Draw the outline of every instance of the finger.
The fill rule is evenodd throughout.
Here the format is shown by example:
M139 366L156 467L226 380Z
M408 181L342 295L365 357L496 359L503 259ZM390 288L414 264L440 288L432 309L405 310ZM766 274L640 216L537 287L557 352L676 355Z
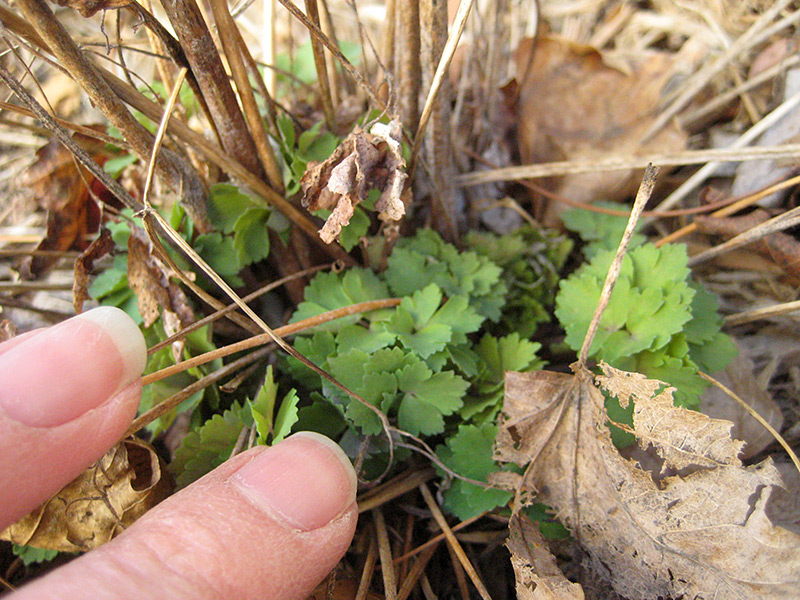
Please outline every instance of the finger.
M346 456L336 444L319 434L303 432L290 437L274 447L259 447L232 459L202 479L155 507L118 538L21 589L13 600L52 598L67 600L81 598L131 600L152 597L173 599L288 600L305 598L342 557L352 538L357 518L355 473Z
M141 394L140 376L146 362L146 346L139 328L123 311L111 307L100 307L51 327L27 334L20 340L15 339L0 346L0 529L21 517L57 491L100 457L123 434L136 412Z

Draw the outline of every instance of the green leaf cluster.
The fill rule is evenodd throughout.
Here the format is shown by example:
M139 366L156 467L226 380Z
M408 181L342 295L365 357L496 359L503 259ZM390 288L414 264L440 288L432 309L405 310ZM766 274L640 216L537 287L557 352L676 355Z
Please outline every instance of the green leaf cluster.
M51 561L60 553L56 550L48 550L25 545L12 544L12 551L14 555L20 558L26 567L31 565Z
M508 289L501 278L502 270L500 266L474 251L459 251L454 245L446 243L435 231L423 229L414 236L400 240L388 260L388 268L383 275L392 293L398 296L406 296L433 283L440 287L447 296L463 296L468 300L468 304L484 317L496 322L500 317Z
M530 337L535 333L537 326L550 320L557 284L561 277L560 273L573 247L573 242L567 237L557 232L526 225L508 234L501 236L493 233L473 231L468 232L464 239L467 245L479 254L488 258L502 268L502 280L508 288L500 322L503 331L515 331L524 337Z
M622 238L623 233L627 225L628 217L595 212L579 208L574 208L563 212L560 216L566 228L571 231L578 234L586 244L582 248L584 256L589 260L602 250L616 250ZM596 202L592 206L618 211L624 206L617 203L605 202ZM635 232L629 244L630 248L643 244L646 240L646 236Z
M498 470L498 465L492 460L492 454L494 439L497 433L497 424L488 422L481 425L462 425L454 435L436 449L436 453L445 465L461 476L478 481L486 481L489 474ZM514 496L511 492L478 485L454 478L450 485L443 493L443 507L462 521L484 512L506 504Z
M278 387L273 376L272 368L268 367L265 380L253 399L245 399L243 404L235 402L221 414L215 414L203 423L194 428L185 436L176 450L172 461L169 466L179 488L184 487L212 470L227 460L231 455L244 429L254 427L257 433L256 443L266 445L277 443L289 434L298 417L297 407L299 399L294 389L285 394L280 402L276 402L278 395Z
M698 407L701 392L707 385L697 373L698 369L715 371L725 367L735 354L735 348L729 338L720 331L722 322L716 311L716 297L690 282L685 246L667 245L660 248L648 243L630 250L623 260L620 274L590 350L589 355L622 369L641 372L649 377L662 380L677 388L676 402L687 407ZM576 352L580 348L596 306L614 251L600 249L591 260L561 282L556 300L556 314L566 333L565 343Z
M436 454L457 473L480 481L497 468L492 458L491 446L496 417L502 405L504 371L540 368L545 363L536 356L542 346L515 332L498 338L484 331L489 320L500 318L507 291L503 269L488 257L472 250L461 252L427 229L400 242L387 261L388 267L382 274L356 267L340 273L319 273L306 287L305 298L291 318L294 322L355 303L397 296L403 298L397 307L352 316L317 326L295 338L295 348L365 401L360 403L292 358L284 363L293 379L310 391L312 403L300 408L297 429L327 430L323 418L356 449L361 446L354 439L379 438L383 425L373 409L381 410L397 427L414 435L443 441ZM509 494L456 480L447 491L448 508L458 516L482 511L507 502ZM381 464L380 450L371 445L370 459Z
M282 233L287 233L285 220L274 213L262 202L244 193L234 185L228 184L212 185L208 210L208 218L216 230L196 236L193 241L193 247L208 264L224 279L231 285L238 286L243 284L238 272L249 265L268 258L270 248L269 229Z

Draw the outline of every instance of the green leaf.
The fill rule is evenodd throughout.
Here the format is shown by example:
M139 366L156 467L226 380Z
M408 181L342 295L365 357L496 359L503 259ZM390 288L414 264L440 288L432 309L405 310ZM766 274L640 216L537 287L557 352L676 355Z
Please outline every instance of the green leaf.
M358 349L367 353L371 353L391 345L395 342L396 335L390 332L368 328L358 324L348 325L340 329L336 335L336 344L338 353L345 353L352 349Z
M408 349L425 358L438 351L442 350L452 337L452 329L447 325L440 323L432 322L432 318L442 299L442 290L433 283L423 289L415 292L412 296L404 298L389 321L385 325L389 332L396 335L398 340Z
M486 333L480 340L476 348L476 352L486 366L487 371L483 379L496 383L503 383L505 371L526 371L544 368L545 362L537 358L536 354L541 348L541 344L521 339L518 333L512 333L499 339Z
M371 222L369 217L366 212L359 207L355 207L354 211L349 223L343 227L339 236L339 244L348 252L357 246L361 238L367 235Z
M502 269L486 257L471 251L459 252L455 246L445 243L437 233L425 229L417 232L415 237L402 239L394 249L387 262L388 267L384 275L392 291L397 295L406 296L433 283L439 286L448 297L463 295L469 299L469 305L480 314L492 320L497 320L501 315L500 310L505 300L506 286L500 279Z
M244 211L237 219L233 227L234 233L234 246L236 250L239 264L245 266L266 259L269 254L270 247L269 234L267 230L267 223L271 212L262 208L251 208Z
M347 428L347 423L339 409L317 393L312 393L313 404L298 409L298 420L296 426L294 427L295 431L314 431L322 434L332 439L338 438Z
M243 428L252 424L248 409L234 403L232 407L221 415L215 415L208 420L198 429L190 432L184 437L169 466L170 470L176 478L176 483L179 488L184 487L212 470L228 459Z
M605 214L579 208L575 208L563 212L560 216L566 228L578 234L588 244L582 249L587 259L591 259L599 252L603 250L610 250L615 251L621 240L623 232L627 225L628 217ZM617 203L605 202L595 202L594 206L615 210L628 208ZM643 234L635 233L630 242L630 248L643 244L647 239Z
M257 429L259 444L266 444L269 437L273 430L273 417L278 388L274 380L272 365L267 368L267 369L264 383L256 396L252 401L248 400L246 404L250 410L252 417Z
M233 233L236 222L244 212L251 208L263 207L262 203L257 203L254 199L243 193L236 186L222 183L212 186L208 208L208 218L217 230L227 233Z
M218 233L210 233L197 236L194 243L194 248L216 273L222 277L230 286L237 287L244 284L238 274L242 267L232 237L224 237Z
M403 394L398 411L398 424L400 428L414 435L433 435L444 431L443 416L447 416L458 410L463 405L463 397L469 385L464 379L449 370L434 374L424 363L420 362L403 368L396 373L399 391Z
M298 420L298 406L299 398L293 388L284 397L276 416L272 442L274 444L279 442L287 436L291 431L293 426Z
M695 291L687 284L688 270L685 248L681 246L665 246L657 249L652 243L634 249L624 257L620 274L590 350L590 355L611 363L645 350L656 350L668 343L672 336L678 333L691 318L691 302ZM573 350L578 350L582 344L600 294L605 277L613 256L613 252L602 252L568 278L561 281L556 301L556 315L567 333L565 341Z
M372 271L360 268L352 268L342 273L324 272L316 275L307 286L304 293L304 301L300 303L289 322L296 322L332 310L371 300L383 299L390 297L387 287ZM315 330L336 331L347 325L351 325L361 319L362 315L354 315L316 326Z
M113 178L118 178L124 169L138 161L138 156L134 154L129 153L121 156L108 159L103 165L103 170Z
M436 453L445 464L456 473L464 477L478 481L486 481L489 474L500 470L498 466L492 459L493 442L497 432L497 426L491 422L480 426L468 425L461 425L456 434L447 439L446 444L436 447ZM511 492L490 488L486 488L454 478L451 484L443 493L444 508L461 520L466 520L488 510L507 504L513 496Z
M56 550L48 550L25 545L12 544L12 551L15 556L19 557L26 567L31 565L51 561L60 553Z

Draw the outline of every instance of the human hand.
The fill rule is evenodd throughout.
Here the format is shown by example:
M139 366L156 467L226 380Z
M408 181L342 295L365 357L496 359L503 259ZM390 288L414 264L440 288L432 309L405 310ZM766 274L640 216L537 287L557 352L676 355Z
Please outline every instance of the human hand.
M307 597L316 584L336 565L351 541L356 523L356 474L338 445L318 434L300 432L273 447L257 447L234 458L155 507L119 537L11 594L12 600L92 598L248 599L290 600ZM0 345L0 530L30 512L94 462L124 434L136 412L141 394L140 377L145 365L145 343L137 326L120 310L103 306L50 328L24 334Z

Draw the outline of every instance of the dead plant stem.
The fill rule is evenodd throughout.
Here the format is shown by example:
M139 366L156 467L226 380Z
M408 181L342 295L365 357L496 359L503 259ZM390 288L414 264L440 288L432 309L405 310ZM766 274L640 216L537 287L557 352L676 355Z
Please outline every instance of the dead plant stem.
M347 316L369 311L396 306L402 301L397 298L388 298L390 299L368 301L333 310L328 312L277 328L273 332L263 333L233 344L191 358L171 366L142 377L142 384L147 385L183 371L238 352L273 341L276 336L281 338L289 336L314 326Z
M659 169L652 165L648 165L636 196L631 213L616 253L608 271L598 302L578 356L577 369L582 369L586 367L589 352L603 314L610 300L611 294L621 269L623 260L641 214L652 193L655 184Z

